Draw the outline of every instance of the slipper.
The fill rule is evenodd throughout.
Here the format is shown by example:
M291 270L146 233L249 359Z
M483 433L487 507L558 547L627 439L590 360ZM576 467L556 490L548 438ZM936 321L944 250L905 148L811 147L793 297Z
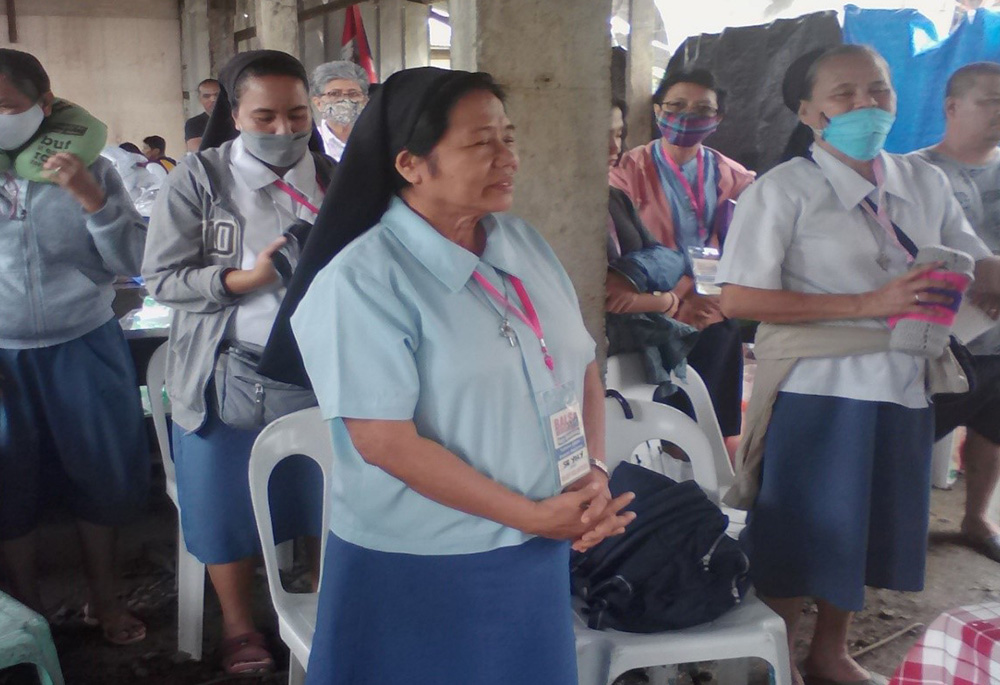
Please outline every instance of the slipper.
M803 680L805 685L887 685L888 679L883 676L874 673L870 673L870 677L866 679L853 681L837 681L830 679L817 676L804 675Z
M970 547L971 547L993 561L1000 562L1000 535L996 535L991 537L976 539L966 535L966 539Z
M105 640L111 644L118 646L125 646L137 643L145 639L147 630L145 624L126 610L122 609L112 612L110 618L100 619L90 614L89 604L85 604L83 608L83 623L92 627L99 627Z
M274 667L274 659L266 647L265 637L260 632L250 632L232 638L224 639L220 645L221 663L226 675L235 675L263 673L272 671Z

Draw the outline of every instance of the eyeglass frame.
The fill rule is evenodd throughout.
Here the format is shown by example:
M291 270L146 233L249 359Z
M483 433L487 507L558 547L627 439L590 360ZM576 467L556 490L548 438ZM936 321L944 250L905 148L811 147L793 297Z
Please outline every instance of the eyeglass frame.
M361 89L348 91L338 90L333 90L320 93L317 97L327 99L341 99L341 98L356 102L364 100L367 96Z
M684 101L684 107L678 108L679 102L670 103L666 102L656 103L656 105L669 114L675 114L690 113L697 116L710 117L714 117L720 115L720 110L718 107L709 105L693 105Z

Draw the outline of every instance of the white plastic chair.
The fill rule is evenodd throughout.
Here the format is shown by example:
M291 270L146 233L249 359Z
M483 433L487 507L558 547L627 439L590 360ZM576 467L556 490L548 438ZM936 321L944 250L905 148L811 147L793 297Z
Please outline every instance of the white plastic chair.
M177 508L178 516L177 564L178 616L178 651L189 654L195 660L202 659L205 566L187 550L180 521L180 514L174 465L170 450L170 440L163 397L166 369L166 343L154 350L147 367L146 380L152 416L166 479L166 493Z
M718 485L717 496L713 499L717 504L735 482L735 475L710 395L704 382L698 373L689 364L686 369L686 379L679 378L676 373L671 372L671 381L680 387L687 395L694 410L696 422L709 440ZM657 386L646 382L642 359L638 353L616 355L607 359L606 387L619 391L624 397L650 401ZM724 511L730 519L729 534L735 537L746 525L746 512L723 506Z
M634 634L610 630L598 631L589 629L579 611L575 612L574 624L580 685L608 685L629 670L689 662L756 657L764 659L773 666L776 685L791 685L790 663L784 621L753 595L749 593L742 603L713 622L687 629L653 634ZM707 440L700 429L689 417L675 409L649 401L637 400L628 401L634 418L628 420L617 400L609 398L606 402L607 418L607 451L609 467L617 466L623 455L631 455L637 445L651 440L666 439L681 447L691 459L697 481L709 494L718 481L711 478L713 460Z
M695 413L695 420L707 437L711 446L721 496L734 484L735 477L711 398L704 382L696 370L687 364L685 379L679 378L676 373L671 373L671 381L687 394ZM607 359L606 388L618 390L624 397L651 401L657 386L646 382L642 359L638 353L613 355Z
M165 342L155 350L149 361L146 372L146 382L157 441L164 468L166 484L165 490L178 512L177 570L176 575L178 598L178 652L187 653L193 660L202 660L205 577L205 565L187 550L180 521L180 507L178 499L175 469L170 449L170 433L166 418L167 413L163 397L165 383L167 346ZM291 569L293 548L290 541L278 547L279 568Z
M294 455L305 455L320 465L323 473L323 530L328 520L333 456L332 440L328 425L323 421L319 408L313 407L285 416L268 425L259 435L252 448L249 471L251 494L272 602L278 616L280 638L290 649L289 685L300 685L304 682L318 611L318 593L288 593L282 585L279 573L279 563L274 540L268 495L268 485L272 471L285 458ZM327 538L324 533L322 541L321 562L325 553Z

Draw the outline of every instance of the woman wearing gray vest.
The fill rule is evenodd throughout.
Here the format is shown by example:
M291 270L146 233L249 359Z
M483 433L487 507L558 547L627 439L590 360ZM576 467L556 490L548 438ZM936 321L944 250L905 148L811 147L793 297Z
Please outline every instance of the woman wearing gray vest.
M305 69L294 57L277 51L255 51L238 55L219 73L223 91L202 141L202 151L183 160L162 188L152 217L143 270L152 297L175 310L168 343L167 386L173 409L172 455L175 462L182 529L188 550L206 564L223 612L222 666L229 674L269 671L274 662L251 617L251 589L260 548L250 498L248 476L249 453L259 430L224 423L218 407L214 371L221 352L263 347L285 291L274 265L274 254L286 244L285 231L297 222L313 223L332 164L308 150L313 130ZM294 491L291 483L319 480L302 471L311 465L291 458L279 466L270 485L276 543L306 534L318 535L321 492ZM294 263L294 250L286 256Z

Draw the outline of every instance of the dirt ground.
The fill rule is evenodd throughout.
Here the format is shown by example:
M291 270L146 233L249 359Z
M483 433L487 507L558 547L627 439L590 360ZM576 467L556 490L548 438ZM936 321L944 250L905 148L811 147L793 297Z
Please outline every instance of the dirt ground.
M205 659L200 662L180 659L176 653L176 596L174 585L175 512L168 499L158 497L147 520L123 533L124 595L132 609L148 624L148 639L129 647L114 647L104 642L97 631L84 625L78 612L84 598L84 585L75 570L78 556L71 526L66 522L52 522L43 529L45 545L43 592L46 603L59 608L53 621L53 634L68 685L214 685L237 682L248 685L287 683L287 652L280 643L263 576L259 580L255 604L260 624L271 640L280 671L264 678L226 678L217 665L216 651L220 622L218 606L210 589L206 593ZM927 625L944 610L963 605L1000 600L1000 566L964 546L956 533L964 504L964 486L961 478L952 491L933 491L926 591L914 594L869 590L867 608L857 617L851 632L851 648L858 651L906 628L911 630L859 658L863 666L889 676ZM0 670L0 685L19 685L37 682L31 669ZM800 643L801 658L815 613L808 609ZM293 575L292 583L302 583L301 573ZM767 683L767 676L753 680Z

